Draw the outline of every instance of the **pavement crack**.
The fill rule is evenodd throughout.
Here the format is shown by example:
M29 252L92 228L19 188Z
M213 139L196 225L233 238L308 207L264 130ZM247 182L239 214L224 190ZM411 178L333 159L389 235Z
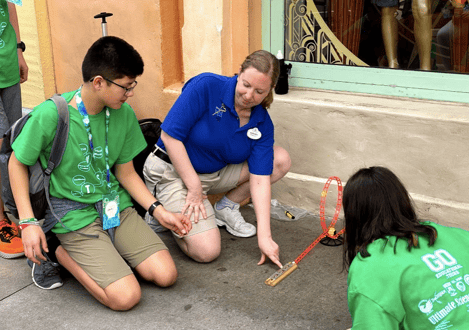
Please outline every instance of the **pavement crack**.
M8 295L0 299L0 302L12 296L28 287L32 285L34 283L29 283L29 284L22 287Z

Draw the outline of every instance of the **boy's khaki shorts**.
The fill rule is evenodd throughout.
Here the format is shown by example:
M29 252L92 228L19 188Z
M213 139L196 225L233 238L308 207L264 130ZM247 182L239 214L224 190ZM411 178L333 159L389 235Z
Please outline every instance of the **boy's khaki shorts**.
M185 185L172 164L167 163L158 157L151 153L146 160L144 167L144 176L147 187L163 205L166 210L176 213L180 213L186 201L187 189ZM198 174L201 181L203 193L206 195L227 192L236 187L239 181L242 167L244 163L239 164L231 164L216 172L207 174ZM198 223L194 223L194 214L191 216L192 228L187 236L191 236L217 227L213 208L208 199L204 199L204 204L207 215L207 219L203 219L200 215ZM181 237L173 232L173 236Z
M115 230L115 241L113 245L108 233L103 230L101 221L98 217L95 222L77 231L83 233L94 235L99 235L99 238L88 237L75 233L57 234L58 239L63 247L69 254L79 265L101 288L105 288L110 284L124 277L133 273L130 267L134 268L153 254L161 250L167 249L165 245L162 241L145 222L132 207L124 209L120 214L121 225Z

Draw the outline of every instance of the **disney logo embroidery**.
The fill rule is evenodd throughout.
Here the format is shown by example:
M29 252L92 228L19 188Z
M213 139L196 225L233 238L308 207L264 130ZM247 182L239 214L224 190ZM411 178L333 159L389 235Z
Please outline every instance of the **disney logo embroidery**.
M221 121L220 120L224 112L226 112L226 108L224 104L222 102L221 107L216 107L216 111L212 114L215 116L216 116L217 121Z

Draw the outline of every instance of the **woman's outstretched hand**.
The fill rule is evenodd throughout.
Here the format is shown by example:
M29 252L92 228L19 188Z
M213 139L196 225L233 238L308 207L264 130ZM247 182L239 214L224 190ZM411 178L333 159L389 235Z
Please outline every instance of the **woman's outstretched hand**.
M267 237L263 238L259 237L258 240L259 247L261 251L261 258L257 265L262 265L265 261L267 257L280 268L282 268L282 265L279 258L279 246L275 243L271 237Z

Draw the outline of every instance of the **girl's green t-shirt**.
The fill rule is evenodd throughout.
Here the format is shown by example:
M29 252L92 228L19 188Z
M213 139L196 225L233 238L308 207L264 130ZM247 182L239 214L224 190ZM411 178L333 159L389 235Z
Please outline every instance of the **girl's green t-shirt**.
M348 278L348 301L354 330L367 329L402 329L415 330L468 329L469 325L469 248L469 232L459 228L447 227L429 222L423 222L437 229L438 236L433 246L428 246L428 239L424 236L419 236L419 246L408 251L406 240L401 239L397 240L395 236L376 240L367 246L371 257L363 258L359 253L350 266Z
M63 223L72 230L76 230L86 226L94 221L99 216L94 206L96 202L101 200L103 196L109 193L106 178L105 153L105 110L96 115L90 115L90 125L93 138L94 151L92 153L88 140L88 134L83 123L82 117L78 110L69 105L70 119L70 130L66 148L60 165L52 173L50 183L50 194L55 197L75 201L91 205L83 209L68 212L62 219ZM28 166L32 165L39 159L43 168L46 168L57 126L58 114L56 106L52 101L48 100L39 105L30 113L30 117L20 134L12 145L13 149L18 160ZM146 147L146 142L140 128L134 110L125 102L120 109L110 109L110 116L108 136L109 164L111 168L116 164L123 164L129 162ZM119 193L120 211L132 205L130 195L119 183L111 170L110 180L111 184L111 190ZM69 232L58 223L52 230L56 233L64 233ZM68 103L77 92L74 91L62 95Z

